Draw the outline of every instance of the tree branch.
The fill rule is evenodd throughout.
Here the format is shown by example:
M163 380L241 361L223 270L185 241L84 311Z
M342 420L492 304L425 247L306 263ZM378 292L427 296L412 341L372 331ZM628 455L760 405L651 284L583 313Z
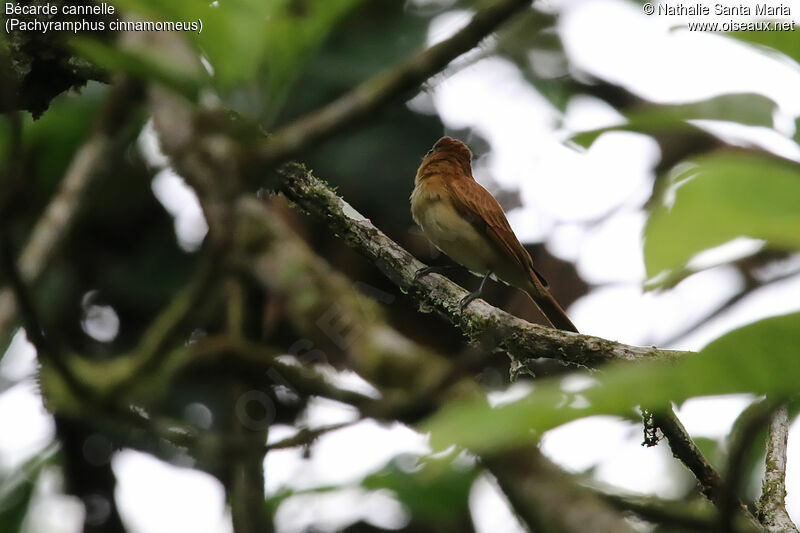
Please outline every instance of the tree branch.
M239 453L225 454L226 469L225 484L230 504L234 533L271 533L274 529L272 518L267 512L265 490L265 476L263 464L268 430L265 428L257 430L244 426L239 417L232 417L229 421L228 433L242 440L245 444ZM236 403L246 390L240 382L230 382L229 387L229 413L236 413Z
M291 448L299 446L309 446L321 436L327 433L339 430L354 424L356 422L346 422L328 425L313 429L309 428L303 428L295 435L267 445L267 451Z
M312 250L278 215L263 202L245 198L237 205L237 249L250 251L241 264L259 285L275 297L287 300L283 313L287 321L302 340L289 347L289 352L305 363L326 363L337 368L351 368L380 388L406 390L410 387L417 391L434 389L445 380L451 366L449 360L403 335L387 323L382 307L375 299L390 303L396 297L362 283L355 282L335 270ZM291 271L291 276L274 274Z
M531 4L531 0L499 0L476 14L467 25L453 36L415 55L391 70L380 74L364 82L341 97L313 113L303 117L278 130L263 143L258 156L261 164L269 165L281 162L349 127L368 116L382 106L414 89L445 67L452 60L474 48L489 34L518 11Z
M710 500L716 504L722 502L720 493L722 484L720 475L704 457L697 446L680 421L675 415L670 405L666 410L653 412L653 420L656 426L661 429L668 442L674 457L678 459L694 474L701 486L703 494Z
M600 497L617 509L631 514L648 522L665 526L675 531L690 532L688 531L710 532L715 530L718 522L713 509L709 503L699 509L684 502L666 502L660 499L637 496L623 496L615 494L600 493ZM735 531L753 533L762 531L747 520L738 520Z
M536 446L527 446L485 458L484 462L497 477L498 482L515 510L532 530L553 533L624 533L634 531L618 513L613 510L603 499L590 490L580 486L575 481L544 457Z
M785 504L786 490L785 480L786 468L786 461L789 421L787 408L785 404L775 411L770 422L766 453L766 470L762 488L762 493L757 505L757 515L760 521L770 533L797 533L798 529L788 515Z
M287 293L306 304L286 311L290 321L304 334L324 344L324 332L318 330L320 313L334 301L340 317L361 317L354 320L362 327L346 351L346 365L381 388L382 399L356 404L365 416L405 419L433 409L454 395L478 395L481 390L471 378L461 378L455 363L401 336L384 323L380 307L357 291L352 281L334 271L303 242L266 206L245 200L240 203L236 217L242 225L234 233L245 240L236 247L250 250L256 258L249 267L257 279L274 294ZM585 526L597 519L614 526L614 531L629 531L624 521L601 500L589 494L569 476L545 459L534 445L520 450L511 450L499 456L486 458L486 463L525 520L533 526L543 521L559 525L564 533L586 531ZM335 426L318 431L310 430L271 446L279 447L303 444L317 437L320 432L339 428ZM555 493L545 490L554 480L560 489ZM588 510L579 512L569 505L582 507L585 502ZM321 308L308 302L325 301ZM292 276L276 275L281 272L292 272ZM412 392L390 394L398 389Z
M482 300L476 300L462 313L460 309L460 301L468 292L445 277L434 274L415 280L415 272L424 265L387 236L303 167L297 164L287 164L279 169L281 191L309 214L322 221L348 244L372 261L385 275L419 303L422 309L434 311L460 329L470 341L479 343L489 350L501 349L518 362L524 363L527 359L548 358L591 368L610 362L651 360L658 359L672 361L687 353L625 345L596 337L566 332L531 324L492 306ZM719 475L702 455L690 436L670 408L658 415L657 424L668 438L674 454L694 473L707 495L717 494L719 486Z
M460 329L470 341L481 344L489 350L500 349L522 362L530 358L548 358L587 367L596 367L608 362L625 361L660 360L673 361L687 353L626 345L593 336L570 333L529 323L494 307L482 300L476 300L461 313L459 303L468 292L442 275L433 274L414 280L416 271L425 266L399 245L388 237L308 171L298 164L287 164L279 170L281 181L280 190L291 200L314 217L322 221L348 244L370 260L394 283L417 302L424 311L433 311Z

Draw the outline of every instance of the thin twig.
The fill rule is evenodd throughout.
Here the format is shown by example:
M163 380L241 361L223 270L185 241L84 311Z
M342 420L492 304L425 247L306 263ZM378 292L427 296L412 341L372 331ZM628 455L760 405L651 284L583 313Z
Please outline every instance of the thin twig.
M302 117L277 131L263 143L259 156L260 164L267 166L287 160L308 148L357 123L387 103L409 92L446 67L452 60L474 48L490 33L524 7L532 4L531 0L500 0L477 13L467 25L453 36L415 55L391 70L380 74L364 82L341 97L309 115Z
M269 451L296 447L301 446L307 446L311 444L324 434L351 426L360 421L361 419L352 421L328 425L313 429L309 428L302 429L296 434L266 446L266 450Z
M774 413L770 423L766 451L766 471L762 486L762 494L756 506L759 520L770 533L797 533L798 529L789 516L785 506L786 488L786 465L787 445L789 433L789 424L788 411L786 405L782 405Z

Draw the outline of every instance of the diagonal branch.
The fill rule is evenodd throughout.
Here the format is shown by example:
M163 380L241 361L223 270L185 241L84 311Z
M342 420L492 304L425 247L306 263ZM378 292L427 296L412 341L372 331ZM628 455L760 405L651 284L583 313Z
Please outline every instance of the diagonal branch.
M614 361L674 360L687 353L626 345L592 336L571 333L531 324L478 299L461 313L459 302L468 292L443 276L431 275L415 280L415 273L423 265L300 165L288 163L279 170L282 192L300 207L316 218L323 221L330 230L370 260L391 280L418 302L422 308L434 311L460 329L470 341L482 344L488 350L500 349L519 362L534 358L548 358L592 368ZM669 440L673 453L695 474L706 495L716 503L720 485L719 475L701 453L670 408L658 416L657 423Z
M371 261L392 281L425 309L435 312L461 330L470 341L479 343L490 350L501 349L520 361L533 358L548 358L587 367L595 367L608 362L651 360L675 360L687 352L626 345L593 336L570 333L529 323L494 307L482 300L476 300L461 313L459 303L468 292L445 277L435 274L414 280L415 272L424 265L380 230L300 165L288 164L280 169L281 191L296 204L327 225L330 230Z
M696 444L690 436L670 406L665 410L653 412L653 420L656 426L662 431L668 442L673 455L681 461L695 476L701 485L704 495L710 500L716 503L721 501L720 493L722 484L721 478L719 474L702 454Z
M302 117L277 131L264 142L260 151L260 163L266 165L282 162L365 118L387 103L411 91L447 66L451 61L475 47L488 35L522 8L531 4L531 0L499 0L476 14L468 24L453 36L411 57L393 69L367 80L341 97L309 115Z
M503 491L508 497L513 508L534 531L561 533L580 533L590 531L594 533L624 533L635 531L613 507L599 495L579 484L544 457L536 446L528 446L485 458L484 462L496 477Z

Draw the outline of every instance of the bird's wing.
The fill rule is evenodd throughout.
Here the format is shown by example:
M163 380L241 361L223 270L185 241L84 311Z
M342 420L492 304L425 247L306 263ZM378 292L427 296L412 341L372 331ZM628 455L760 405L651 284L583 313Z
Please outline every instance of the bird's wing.
M548 286L547 282L540 273L535 270L529 253L521 244L514 233L501 207L492 195L473 179L460 179L458 180L445 180L445 185L448 190L450 198L455 208L463 218L469 222L479 231L487 236L492 244L502 253L513 259L524 271L533 272L543 286Z

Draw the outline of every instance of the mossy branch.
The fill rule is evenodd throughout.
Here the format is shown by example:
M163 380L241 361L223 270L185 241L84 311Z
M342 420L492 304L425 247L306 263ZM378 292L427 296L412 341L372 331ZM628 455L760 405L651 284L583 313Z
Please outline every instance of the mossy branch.
M291 200L315 218L324 222L331 232L339 236L350 246L373 262L387 277L419 304L420 308L434 312L461 330L469 341L479 344L490 350L502 350L523 364L527 359L542 358L556 359L566 363L592 368L609 362L654 360L675 361L687 352L627 345L593 336L572 333L533 324L505 312L481 300L476 300L461 313L460 301L468 292L444 276L433 274L414 280L415 272L425 266L402 247L387 236L362 215L302 166L297 164L286 164L279 170L281 191Z

